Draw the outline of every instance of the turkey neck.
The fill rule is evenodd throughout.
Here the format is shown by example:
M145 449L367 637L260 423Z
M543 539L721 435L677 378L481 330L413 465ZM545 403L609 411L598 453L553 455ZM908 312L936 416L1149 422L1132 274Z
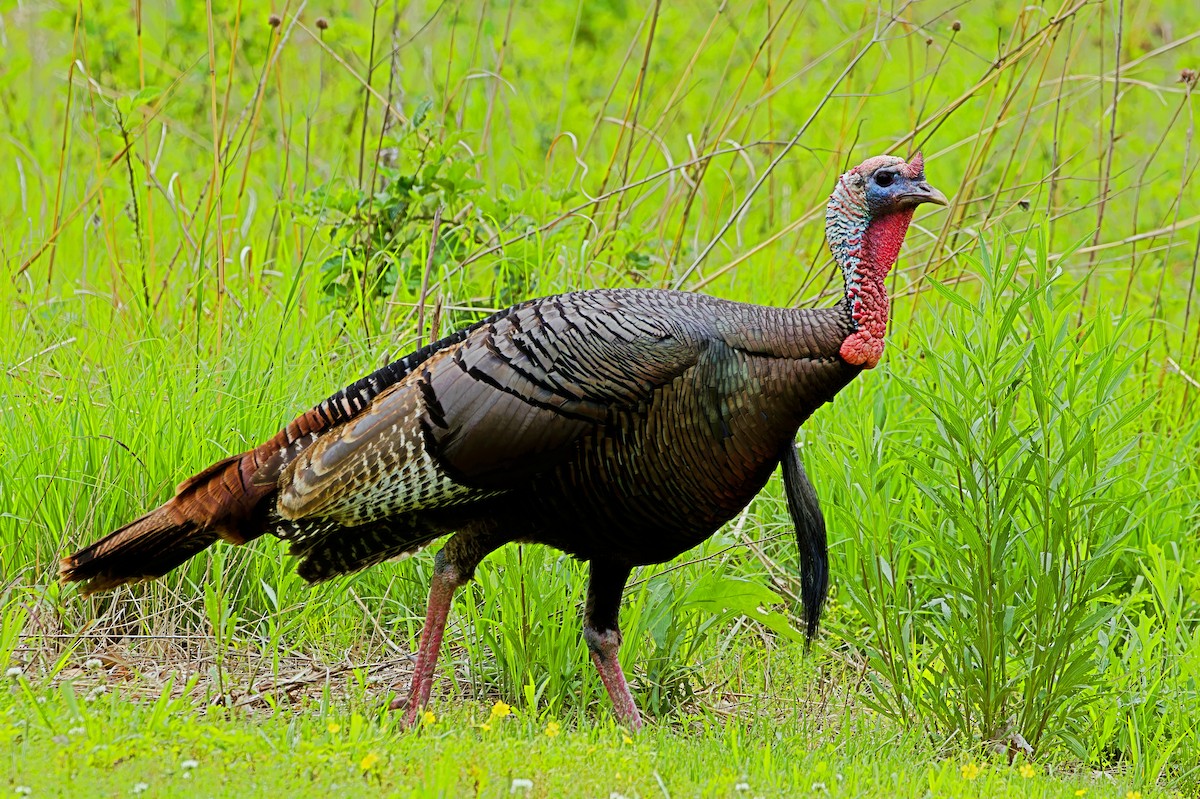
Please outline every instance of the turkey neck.
M885 283L886 276L895 262L915 209L909 208L873 217L860 192L851 192L842 176L827 206L827 238L835 260L842 269L845 286L845 298L849 306L854 329L841 345L840 355L849 363L867 368L875 367L882 355L890 305Z

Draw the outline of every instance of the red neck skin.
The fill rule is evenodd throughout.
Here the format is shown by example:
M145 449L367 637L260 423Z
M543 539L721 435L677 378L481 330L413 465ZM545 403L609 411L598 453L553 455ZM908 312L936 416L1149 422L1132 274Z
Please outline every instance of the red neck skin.
M871 222L863 236L860 262L857 271L857 280L847 285L847 294L857 328L841 345L840 354L847 363L868 368L876 366L882 355L890 305L885 285L886 276L895 262L912 218L914 209L908 208L885 215Z

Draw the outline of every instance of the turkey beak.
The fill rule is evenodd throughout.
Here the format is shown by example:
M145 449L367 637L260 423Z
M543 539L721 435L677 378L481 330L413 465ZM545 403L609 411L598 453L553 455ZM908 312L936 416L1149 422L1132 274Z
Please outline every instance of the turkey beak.
M911 207L924 203L930 203L943 206L948 205L948 201L943 193L922 180L911 183L911 188L899 196L904 205Z

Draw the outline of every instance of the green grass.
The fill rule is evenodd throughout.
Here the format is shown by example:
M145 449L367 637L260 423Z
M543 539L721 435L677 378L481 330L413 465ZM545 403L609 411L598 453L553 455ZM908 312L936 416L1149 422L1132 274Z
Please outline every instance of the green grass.
M0 340L0 663L26 675L0 694L5 778L42 794L172 792L186 758L201 762L188 779L211 795L252 785L304 793L405 791L508 793L512 777L529 778L540 795L798 795L821 781L833 795L1194 795L1200 787L1200 326L1196 93L1179 75L1195 64L1200 17L1192 2L1016 4L758 2L726 5L594 3L380 5L351 1L268 22L266 11L114 6L0 8ZM590 286L677 286L773 305L830 305L839 286L823 243L823 203L837 174L867 155L920 148L952 207L919 213L890 284L895 301L886 357L801 430L804 458L830 522L834 584L825 633L806 659L781 613L794 612L796 553L777 482L722 532L678 562L636 573L622 612L625 664L654 728L623 744L579 637L584 570L552 550L512 546L490 557L455 603L434 726L406 735L378 711L390 682L402 683L423 613L431 553L310 590L274 541L215 549L157 583L86 601L54 583L56 558L163 501L180 479L271 434L296 413L416 344L524 297ZM987 749L1016 732L1035 746L1030 779ZM498 698L518 711L488 735L472 727ZM71 703L100 678L86 660L101 658L108 694ZM382 758L365 776L358 765L370 751ZM156 703L171 673L174 701Z
M611 722L514 712L493 716L492 705L469 702L437 703L416 731L399 730L395 715L384 713L354 684L340 702L318 695L282 717L259 710L197 709L196 691L168 682L157 699L150 691L139 692L134 703L119 684L102 694L65 684L55 689L17 684L2 734L10 753L10 783L32 788L32 795L128 795L141 782L144 796L241 796L283 790L311 795L488 796L676 796L927 795L1050 797L1125 796L1130 789L1124 779L1098 781L1089 775L968 754L937 756L919 733L901 731L875 717L814 701L816 695L772 701L746 715L688 714L669 726L653 726L634 737ZM93 673L85 682L104 685ZM776 669L797 668L780 661Z

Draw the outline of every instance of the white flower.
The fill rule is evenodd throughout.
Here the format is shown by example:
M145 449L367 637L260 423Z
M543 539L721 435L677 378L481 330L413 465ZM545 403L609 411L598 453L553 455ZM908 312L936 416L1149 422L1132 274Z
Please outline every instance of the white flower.
M533 784L532 780L520 778L516 778L511 781L510 793L516 793L519 791L527 791L533 789Z
M99 669L103 666L103 662L98 658L88 658L84 664L84 668L88 670L95 670Z
M85 727L76 726L69 729L68 734L72 736L83 735L86 731Z
M182 761L180 765L182 769L189 770L197 768L199 764L198 760L192 759L188 759L183 761Z
M6 677L14 679L20 677L23 673L22 667L14 666L7 669L6 673Z
M734 785L734 790L740 792L748 791L750 787L748 783L744 782L740 782Z
M814 793L819 792L828 792L826 784L823 782L814 782L811 787L811 791Z
M28 786L20 785L15 788L15 793L22 796L27 796L32 793L32 789Z
M139 794L145 791L149 788L148 784L144 782L138 782L133 786L132 790L134 794Z

